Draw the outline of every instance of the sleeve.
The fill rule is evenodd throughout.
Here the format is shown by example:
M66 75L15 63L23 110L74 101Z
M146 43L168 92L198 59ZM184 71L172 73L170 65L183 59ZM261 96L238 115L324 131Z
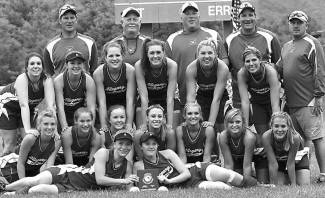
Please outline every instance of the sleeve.
M218 33L217 37L218 51L218 55L219 59L226 59L228 58L226 50L223 39L221 37L219 33Z
M44 63L44 67L45 73L46 73L51 76L55 75L54 74L54 70L53 63L50 56L50 53L46 47L45 48L43 54Z
M91 51L89 63L89 71L91 75L91 77L93 73L97 67L98 63L97 47L95 41L92 46Z
M315 76L314 89L314 96L316 97L320 97L324 95L325 91L325 60L323 48L318 40L316 40L314 41L315 45L315 50L312 51L311 54L310 58L311 62L315 69L314 72Z
M167 57L172 59L172 51L171 47L172 43L170 42L170 38L168 38L166 42L165 51L166 49L166 55Z
M277 62L280 58L281 52L281 48L280 43L278 39L274 34L273 37L273 38L271 42L271 48L272 52L271 57L271 62L273 63L277 63Z

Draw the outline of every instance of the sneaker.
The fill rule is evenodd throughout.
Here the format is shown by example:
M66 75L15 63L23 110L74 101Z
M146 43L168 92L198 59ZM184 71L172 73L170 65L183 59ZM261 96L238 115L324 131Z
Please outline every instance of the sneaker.
M322 183L325 182L325 175L322 173L321 173L318 178L316 182L318 183Z

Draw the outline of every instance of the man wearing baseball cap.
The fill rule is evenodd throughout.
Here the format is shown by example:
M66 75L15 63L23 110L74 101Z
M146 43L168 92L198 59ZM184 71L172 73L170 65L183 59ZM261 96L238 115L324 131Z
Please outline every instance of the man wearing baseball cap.
M69 51L74 50L78 51L82 53L85 59L85 70L91 74L93 73L97 66L97 47L95 41L91 37L81 34L77 32L77 22L78 18L77 14L77 10L75 6L68 4L64 4L59 10L59 23L61 27L61 33L50 40L46 46L44 50L44 66L46 73L54 77L66 70L65 59L66 53Z
M135 63L140 59L141 51L142 44L146 37L146 36L140 33L141 23L141 14L137 8L131 7L126 7L121 13L121 23L123 30L122 35L118 36L110 41L108 42L114 42L118 40L121 40L126 48L124 59L124 61L134 66Z
M325 131L323 119L323 105L322 103L325 92L325 63L324 52L320 43L317 39L307 33L308 23L308 17L306 13L297 10L290 13L288 17L289 29L293 39L284 44L281 53L281 57L277 65L278 68L283 77L285 94L290 115L293 121L294 127L302 136L305 140L310 141L310 140L314 143L316 157L320 171L318 182L325 182Z
M186 102L186 86L185 75L186 69L189 64L196 59L197 55L196 56L197 47L200 42L209 38L213 38L217 43L218 58L222 60L228 65L228 60L226 52L224 47L223 42L221 37L217 31L200 26L200 18L199 7L195 2L191 1L187 1L180 7L180 16L183 28L183 29L176 32L170 35L167 40L167 47L166 52L169 57L176 61L178 65L177 80L179 92L180 108L183 109ZM224 104L221 100L220 106L222 107L219 109L223 109ZM177 120L180 121L181 114L179 112ZM177 117L175 114L174 117Z
M248 45L257 48L262 54L262 59L269 62L276 63L279 59L281 47L279 42L275 34L267 30L261 28L256 26L257 20L256 16L255 7L251 3L247 2L243 2L240 6L239 13L239 20L241 27L239 30L234 32L227 36L225 44L229 59L229 67L231 74L232 78L233 100L233 105L237 108L241 108L241 102L237 82L237 73L243 65L242 60L237 57L241 57L245 49Z

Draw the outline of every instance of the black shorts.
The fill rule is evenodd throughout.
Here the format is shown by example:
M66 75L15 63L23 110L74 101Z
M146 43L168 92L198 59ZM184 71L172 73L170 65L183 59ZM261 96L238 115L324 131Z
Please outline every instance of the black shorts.
M268 162L266 157L259 155L253 155L252 163L253 161L254 163L255 169L267 169L268 167ZM243 169L243 162L244 158L240 158L234 159L233 157L234 169L237 173L238 171L235 170L240 170L242 171ZM243 173L241 172L240 172L241 174Z
M203 120L206 121L209 119L210 112L211 106L212 98L209 98L197 95L197 102L200 104L202 111ZM225 112L224 114L225 108L224 110L227 99L227 97L223 96L220 102L218 113L216 120L216 123L221 124L225 123L224 122L224 120ZM228 111L227 109L226 111Z
M8 130L12 130L20 128L23 128L23 124L22 122L21 115L20 111L12 110L8 108L7 109L7 113L8 117L2 112L1 116L0 117L0 129Z
M251 120L253 124L258 125L268 125L270 121L272 114L272 109L271 104L252 104L252 120Z
M295 170L308 169L309 171L309 160L307 155L303 156L301 160L297 163L295 165ZM278 161L278 171L283 172L286 174L287 174L286 165L287 165L287 161Z
M182 188L194 188L198 187L198 185L202 182L207 180L206 175L205 175L207 167L211 164L213 163L209 162L197 162L196 165L190 168L189 169L189 170L191 174L191 178L188 180L184 182L179 186Z

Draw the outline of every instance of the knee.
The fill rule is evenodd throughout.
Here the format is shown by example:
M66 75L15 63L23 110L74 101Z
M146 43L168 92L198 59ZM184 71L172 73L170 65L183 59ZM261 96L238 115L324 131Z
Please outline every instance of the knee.
M213 164L214 165L209 165L206 170L206 177L208 181L212 181L213 182L218 181L227 182L230 176L230 172L231 173L228 169L223 168Z

